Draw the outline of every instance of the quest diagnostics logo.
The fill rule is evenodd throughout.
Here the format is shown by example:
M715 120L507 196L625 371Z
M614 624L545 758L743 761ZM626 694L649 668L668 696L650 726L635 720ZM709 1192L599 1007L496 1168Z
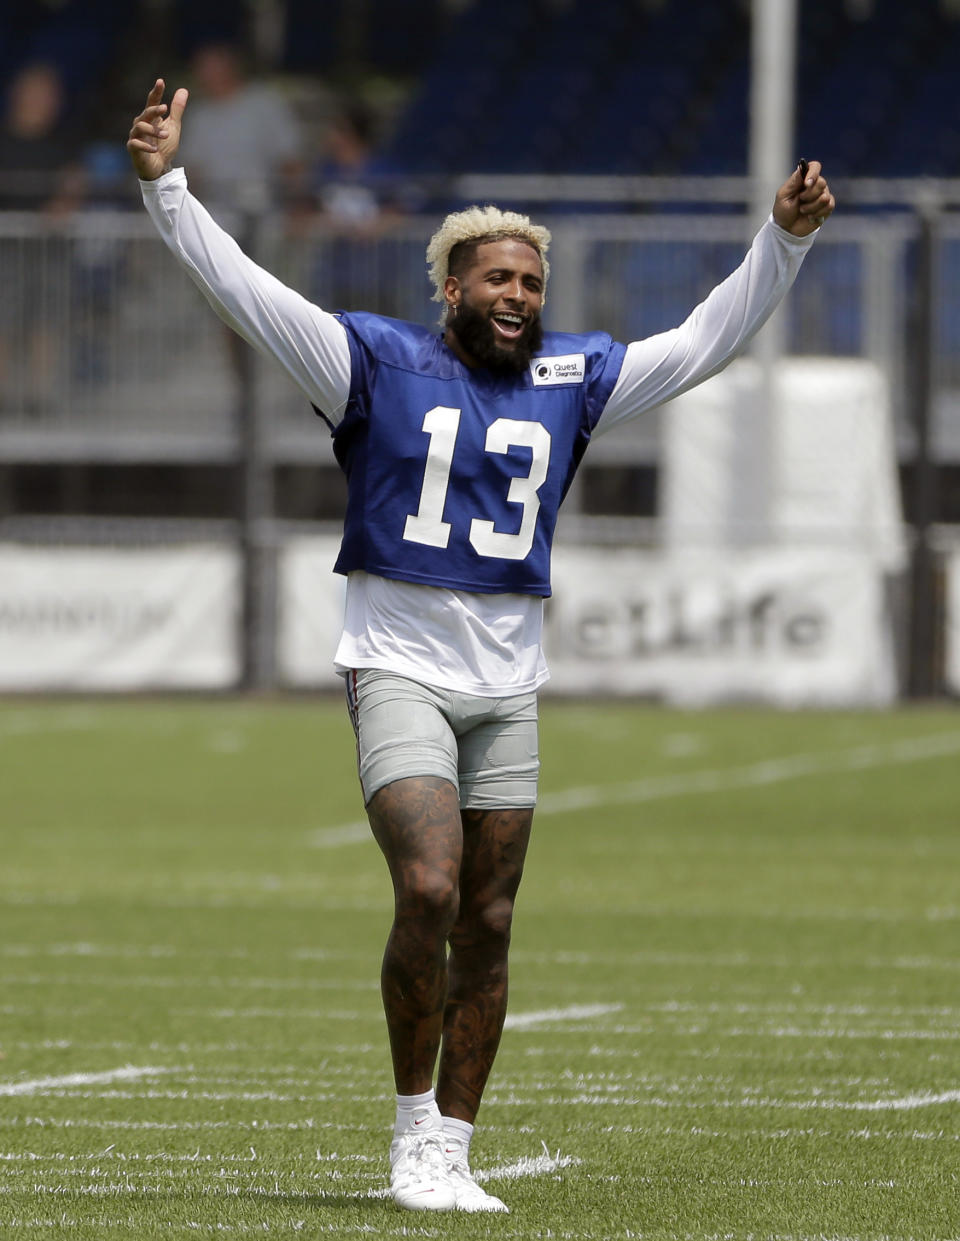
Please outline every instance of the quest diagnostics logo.
M581 353L576 354L536 358L531 362L531 372L534 386L548 386L570 384L583 384L585 375L585 356Z

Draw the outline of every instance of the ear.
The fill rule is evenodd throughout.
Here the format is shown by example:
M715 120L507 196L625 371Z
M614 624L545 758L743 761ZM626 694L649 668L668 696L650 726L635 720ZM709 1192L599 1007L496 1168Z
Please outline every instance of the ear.
M444 282L443 290L446 303L449 309L459 305L462 295L460 282L458 278L449 274Z

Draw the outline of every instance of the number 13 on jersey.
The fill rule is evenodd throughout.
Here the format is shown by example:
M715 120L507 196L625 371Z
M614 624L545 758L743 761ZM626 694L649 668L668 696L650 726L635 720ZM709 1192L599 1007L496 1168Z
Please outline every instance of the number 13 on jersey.
M512 477L506 496L507 501L523 506L520 529L515 533L496 531L493 521L477 516L470 521L469 542L478 555L508 560L523 560L532 548L540 503L538 491L547 478L551 447L551 434L540 422L498 418L487 428L485 452L504 454L513 446L531 448L531 462L528 474ZM461 413L459 408L436 406L425 413L421 429L430 437L417 513L407 515L403 536L405 540L439 548L447 548L452 526L443 519ZM476 469L482 469L482 462L477 462Z

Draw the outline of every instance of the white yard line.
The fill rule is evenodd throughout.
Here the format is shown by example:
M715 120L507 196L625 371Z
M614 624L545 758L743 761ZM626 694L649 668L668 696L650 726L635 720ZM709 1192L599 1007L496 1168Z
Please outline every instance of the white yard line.
M894 1098L870 1100L844 1100L827 1098L797 1099L784 1099L749 1096L741 1099L703 1101L650 1099L643 1101L660 1107L667 1108L678 1106L688 1108L716 1107L725 1108L780 1108L796 1110L855 1111L860 1112L907 1111L960 1102L960 1088L937 1092L925 1092Z
M215 1090L179 1089L162 1090L157 1088L137 1090L112 1088L104 1090L87 1089L76 1086L59 1085L48 1087L35 1093L60 1098L62 1091L68 1091L70 1099L97 1099L155 1101L227 1102L231 1101L311 1104L352 1102L366 1104L370 1102L387 1103L395 1097L385 1092L349 1094L341 1090L312 1090L302 1093L281 1092L270 1090Z
M115 1131L198 1132L215 1132L230 1130L256 1134L267 1132L346 1132L350 1134L369 1132L379 1141L383 1133L383 1125L352 1122L319 1121L311 1116L300 1121L238 1120L170 1121L130 1120L117 1119L103 1120L80 1117L32 1117L25 1120L15 1117L0 1116L0 1128L79 1129Z
M766 786L809 776L874 769L883 766L923 761L960 753L960 731L854 747L847 750L789 755L729 769L708 769L615 784L574 788L546 795L538 801L537 815L565 812L614 804L628 804L722 791Z
M273 1020L315 1019L358 1022L364 1019L364 1015L355 1010L341 1010L318 1008L275 1008L260 1006L242 1008L224 1007L188 1007L172 1009L172 1013L178 1016L229 1020L264 1019Z
M95 708L75 707L53 714L47 711L37 714L29 711L6 713L0 718L0 735L14 737L38 734L47 734L57 731L88 731L100 725L103 715Z
M237 947L222 949L207 947L200 949L186 949L168 944L137 947L125 944L93 943L85 941L45 944L7 943L0 946L0 958L29 959L41 957L100 959L147 960L248 961L268 954ZM367 961L370 955L362 950L338 948L305 947L285 951L285 958L296 961Z
M92 1085L111 1084L115 1082L132 1081L182 1070L165 1067L149 1066L126 1066L116 1069L92 1073L75 1073L56 1076L49 1076L17 1082L0 1082L0 1097L4 1097L41 1094L51 1090Z
M549 1023L569 1021L578 1021L621 1011L624 1005L616 1003L611 1004L574 1005L563 1008L557 1008L507 1015L505 1022L505 1029L525 1029Z
M237 957L236 952L214 954L210 953L199 953L181 954L173 946L150 946L142 948L134 948L127 945L97 945L84 941L41 945L9 943L0 946L0 956L18 958L48 957L117 958L136 960L143 959L167 959L182 955L188 955L192 957L222 956Z
M866 1101L813 1100L788 1106L822 1108L828 1110L877 1111L906 1111L922 1108L960 1102L960 1088L938 1092L924 1092L895 1098Z
M800 1026L766 1027L732 1027L722 1031L723 1038L740 1038L763 1039L772 1038L797 1039L828 1039L902 1041L960 1041L960 1029L952 1028L918 1029L905 1028L897 1029L875 1027L804 1027ZM693 1034L702 1031L702 1025L696 1024L688 1028L678 1026L673 1028L676 1034ZM621 1027L615 1033L638 1033L644 1027Z
M16 1048L21 1051L81 1050L87 1053L127 1054L144 1051L144 1044L133 1040L78 1040L64 1038L60 1039L19 1040L3 1041L4 1049ZM145 1046L153 1053L159 1052L221 1057L249 1051L249 1046L239 1041L203 1042L190 1043L186 1041L168 1042L152 1040ZM378 1043L324 1043L324 1057L350 1057L360 1054L374 1054L381 1057L384 1051ZM298 1071L292 1065L287 1068L276 1058L287 1053L289 1048L282 1045L258 1041L257 1050L263 1058L273 1057L276 1061L269 1069L261 1068L260 1072L279 1073ZM343 1072L356 1072L355 1068L345 1068ZM341 1071L329 1067L327 1062L327 1072Z
M743 766L724 769L704 769L614 784L576 787L542 795L537 804L537 817L611 805L632 804L703 794L769 786L789 780L826 774L870 770L881 767L927 761L960 753L960 731L853 747L846 750L794 754L771 758ZM372 840L368 823L359 820L310 832L306 841L313 848L334 848Z
M182 1233L185 1228L194 1236L261 1236L275 1234L287 1237L293 1232L317 1237L316 1225L308 1220L274 1223L235 1223L161 1220L154 1224L155 1228ZM450 1227L442 1222L425 1221L414 1223L402 1220L389 1224L378 1218L376 1225L369 1221L350 1223L337 1221L325 1223L321 1229L324 1236L354 1236L446 1238ZM107 1231L127 1227L132 1235L137 1235L143 1226L142 1217L102 1216L93 1218L73 1216L60 1212L54 1215L15 1216L10 1222L13 1228L43 1228L62 1233L66 1228L97 1227ZM617 1231L600 1234L589 1230L573 1232L563 1228L555 1231L529 1234L555 1237L565 1241L649 1241L651 1234L632 1228L618 1227ZM792 1232L788 1234L764 1233L766 1241L824 1241L825 1233ZM717 1241L717 1231L689 1232L681 1234L654 1234L670 1241ZM828 1241L868 1241L874 1234L866 1233L850 1234L830 1233ZM887 1231L883 1241L912 1241L912 1236ZM519 1232L506 1230L501 1235L516 1238ZM960 1241L959 1233L943 1241ZM438 1213L444 1221L448 1216Z
M342 846L368 842L373 843L373 838L369 824L365 821L355 821L335 827L316 830L308 834L308 842L311 847L319 849L337 848Z
M338 1010L322 1008L276 1008L257 1006L244 1008L220 1007L186 1007L170 1008L170 1013L179 1017L221 1019L227 1020L252 1019L282 1020L289 1019L323 1019L354 1022L364 1019L365 1015L355 1010ZM95 1007L82 1005L68 1006L44 1006L44 1013L49 1017L55 1016L66 1021L88 1016ZM36 1006L28 1004L0 1004L0 1016L19 1017L36 1017Z
M885 1020L893 1016L960 1017L960 1006L934 1005L922 1005L845 1003L800 1003L793 1001L780 1001L751 1002L742 1000L699 1002L670 1000L645 1004L644 1011L663 1015L680 1014L694 1014L698 1016L713 1016L726 1014L775 1015L783 1014L829 1016L880 1017Z
M16 987L55 986L60 989L73 986L84 988L156 989L180 991L199 989L207 992L252 990L305 992L310 991L380 992L379 979L353 979L349 980L315 977L304 979L290 979L267 977L233 977L205 976L201 977L152 975L98 974L77 973L73 974L0 974L0 990Z

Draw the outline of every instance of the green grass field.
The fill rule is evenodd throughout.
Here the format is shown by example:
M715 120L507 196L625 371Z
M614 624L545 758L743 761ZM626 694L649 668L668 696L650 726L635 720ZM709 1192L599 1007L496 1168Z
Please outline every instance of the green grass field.
M0 1237L111 1239L226 1237L750 1238L947 1241L960 1233L960 721L948 708L871 714L679 713L630 704L544 704L542 800L515 927L510 1020L474 1140L474 1163L512 1214L480 1217L402 1213L382 1197L394 1103L377 982L391 899L385 866L362 827L350 729L340 701L0 702Z

